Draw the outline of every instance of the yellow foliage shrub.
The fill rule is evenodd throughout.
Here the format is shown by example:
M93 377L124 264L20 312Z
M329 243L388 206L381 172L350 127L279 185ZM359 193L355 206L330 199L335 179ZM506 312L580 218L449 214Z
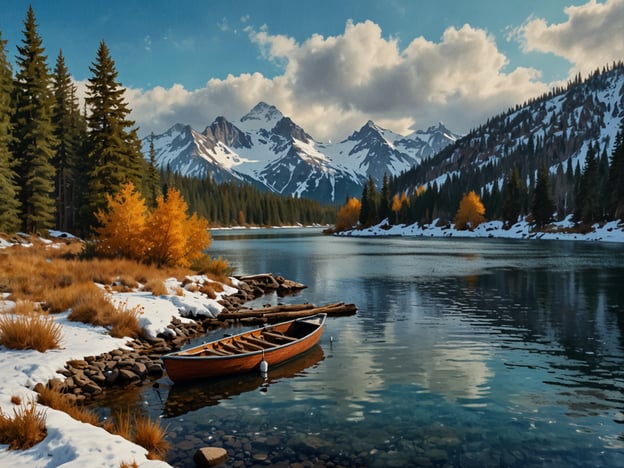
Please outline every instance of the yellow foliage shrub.
M107 206L106 212L101 210L96 213L96 217L101 226L97 230L100 239L96 246L96 251L105 257L141 259L145 251L145 237L144 232L147 219L147 208L144 200L136 190L133 183L129 182L123 185L115 197L106 194Z
M156 207L150 216L148 222L147 258L158 265L177 265L187 267L196 259L203 255L203 251L209 247L211 239L208 229L208 222L194 214L188 218L186 213L188 208L186 203L178 190L170 188L166 198L162 196L158 197Z
M360 213L361 209L361 202L356 198L350 198L345 205L341 207L337 215L335 227L337 231L342 231L347 230L352 228L356 225L359 218Z
M455 228L459 230L474 229L480 224L485 221L484 215L485 213L485 208L481 201L479 196L473 191L471 191L462 198L456 215L454 220Z
M203 255L203 251L210 246L210 235L207 220L199 217L195 214L187 216L188 207L179 191L171 188L166 197L158 196L156 209L149 213L143 200L132 184L128 182L115 197L107 197L107 210L98 212L97 217L102 226L97 230L99 241L95 244L97 254L108 257L119 257L152 262L160 266L178 266L187 267L196 259Z

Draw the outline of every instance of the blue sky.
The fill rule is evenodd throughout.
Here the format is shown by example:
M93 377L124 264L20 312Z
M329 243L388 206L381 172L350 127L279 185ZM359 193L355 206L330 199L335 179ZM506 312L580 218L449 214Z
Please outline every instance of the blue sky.
M153 131L160 134L176 122L189 123L200 131L220 114L235 121L262 99L275 105L320 140L343 138L370 119L401 134L443 121L453 130L465 133L488 117L544 91L578 72L586 73L613 60L623 60L621 29L624 19L624 0L483 0L479 1L451 0L421 1L399 0L318 0L284 1L254 0L210 1L114 0L93 2L36 0L5 2L0 27L11 60L23 35L23 23L28 5L32 3L51 68L61 48L69 69L79 86L88 78L100 39L107 42L142 134Z

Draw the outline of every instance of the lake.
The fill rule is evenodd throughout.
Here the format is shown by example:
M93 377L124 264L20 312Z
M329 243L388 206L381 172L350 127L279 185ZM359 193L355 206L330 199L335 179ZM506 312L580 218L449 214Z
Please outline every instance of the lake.
M410 238L340 238L323 236L318 228L214 231L210 255L226 257L240 275L271 272L308 285L301 293L290 297L264 296L254 305L310 302L319 305L340 301L356 303L359 310L355 316L329 318L320 345L300 359L270 370L268 381L254 375L176 386L165 377L155 387L124 393L124 404L163 420L173 447L168 460L174 466L193 467L192 456L199 447L213 445L228 448L230 466L270 465L397 466L525 467L530 466L624 466L624 249L622 245L575 242Z

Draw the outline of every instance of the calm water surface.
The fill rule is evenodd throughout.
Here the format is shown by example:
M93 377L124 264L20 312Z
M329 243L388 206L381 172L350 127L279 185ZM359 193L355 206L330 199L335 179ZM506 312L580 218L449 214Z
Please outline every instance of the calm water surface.
M269 371L268 382L255 375L190 385L174 385L164 377L158 386L123 398L168 426L173 447L169 462L177 466L193 466L192 456L200 446L221 445L229 449L228 465L275 465L306 461L347 466L624 466L624 246L594 243L404 238L362 239L324 237L315 229L214 232L210 253L228 258L239 274L272 272L306 284L308 288L293 297L268 296L257 300L255 304L353 302L360 308L355 316L329 319L320 345L303 358Z

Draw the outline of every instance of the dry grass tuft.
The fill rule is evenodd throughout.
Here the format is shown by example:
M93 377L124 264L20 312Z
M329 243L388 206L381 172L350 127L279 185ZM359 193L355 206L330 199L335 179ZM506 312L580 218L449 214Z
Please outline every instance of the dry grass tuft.
M42 352L52 349L59 349L62 337L62 327L58 324L49 316L37 314L30 314L28 315L0 315L0 343L10 349L32 349Z
M116 309L108 316L105 319L107 325L111 325L110 335L117 338L128 337L135 338L139 336L141 332L141 328L139 324L138 316L139 312L137 309L127 309L124 308L120 309Z
M15 405L20 405L22 404L22 400L20 396L15 395L11 397L11 403Z
M76 420L94 425L99 425L99 419L97 413L85 407L79 405L68 397L68 395L61 393L57 388L46 385L40 391L38 395L38 402L41 404L60 411L63 411Z
M88 297L97 294L100 290L93 282L89 281L87 282L73 283L67 287L61 288L50 288L44 291L45 298L48 312L53 313L60 313L76 306L81 301L83 297Z
M106 299L104 292L100 288L95 287L82 296L73 308L68 318L73 321L78 321L95 325L111 327L110 334L115 337L136 337L140 335L141 329L138 319L139 310L133 309L119 308Z
M159 421L152 421L148 416L132 417L129 410L116 412L111 420L104 428L111 433L119 435L128 440L132 441L148 450L148 458L153 459L164 459L171 445L165 440L166 436L166 429L161 426Z
M30 402L28 405L22 406L13 410L13 417L6 416L0 409L0 444L8 444L10 450L15 450L19 449L23 450L31 447L38 443L46 437L47 433L45 424L46 416L45 411L38 411L34 402Z
M155 296L160 296L169 294L168 290L164 284L163 280L157 279L150 279L144 284L144 289L151 292Z
M159 421L153 421L149 418L143 417L135 419L135 432L132 440L149 451L147 457L150 459L164 459L171 445L165 440L166 434L166 430L161 426Z
M120 465L120 468L138 468L139 465L135 462L137 461L127 462L123 461Z
M29 300L19 300L15 302L15 307L10 311L16 315L30 315L38 309L37 305L33 302Z
M115 313L115 307L111 302L106 299L104 291L97 287L93 287L85 290L83 295L78 299L69 316L69 320L98 325L105 325L104 317Z
M222 292L224 289L221 283L215 282L210 282L206 281L201 285L200 291L207 296L212 299L217 299L217 293Z
M132 434L132 419L129 410L127 411L120 411L116 412L108 423L103 427L110 433L118 435L128 440L131 440Z
M220 282L230 284L229 277L233 275L234 271L234 268L230 266L229 262L221 257L215 258L205 255L194 262L191 268L199 274L205 274Z

